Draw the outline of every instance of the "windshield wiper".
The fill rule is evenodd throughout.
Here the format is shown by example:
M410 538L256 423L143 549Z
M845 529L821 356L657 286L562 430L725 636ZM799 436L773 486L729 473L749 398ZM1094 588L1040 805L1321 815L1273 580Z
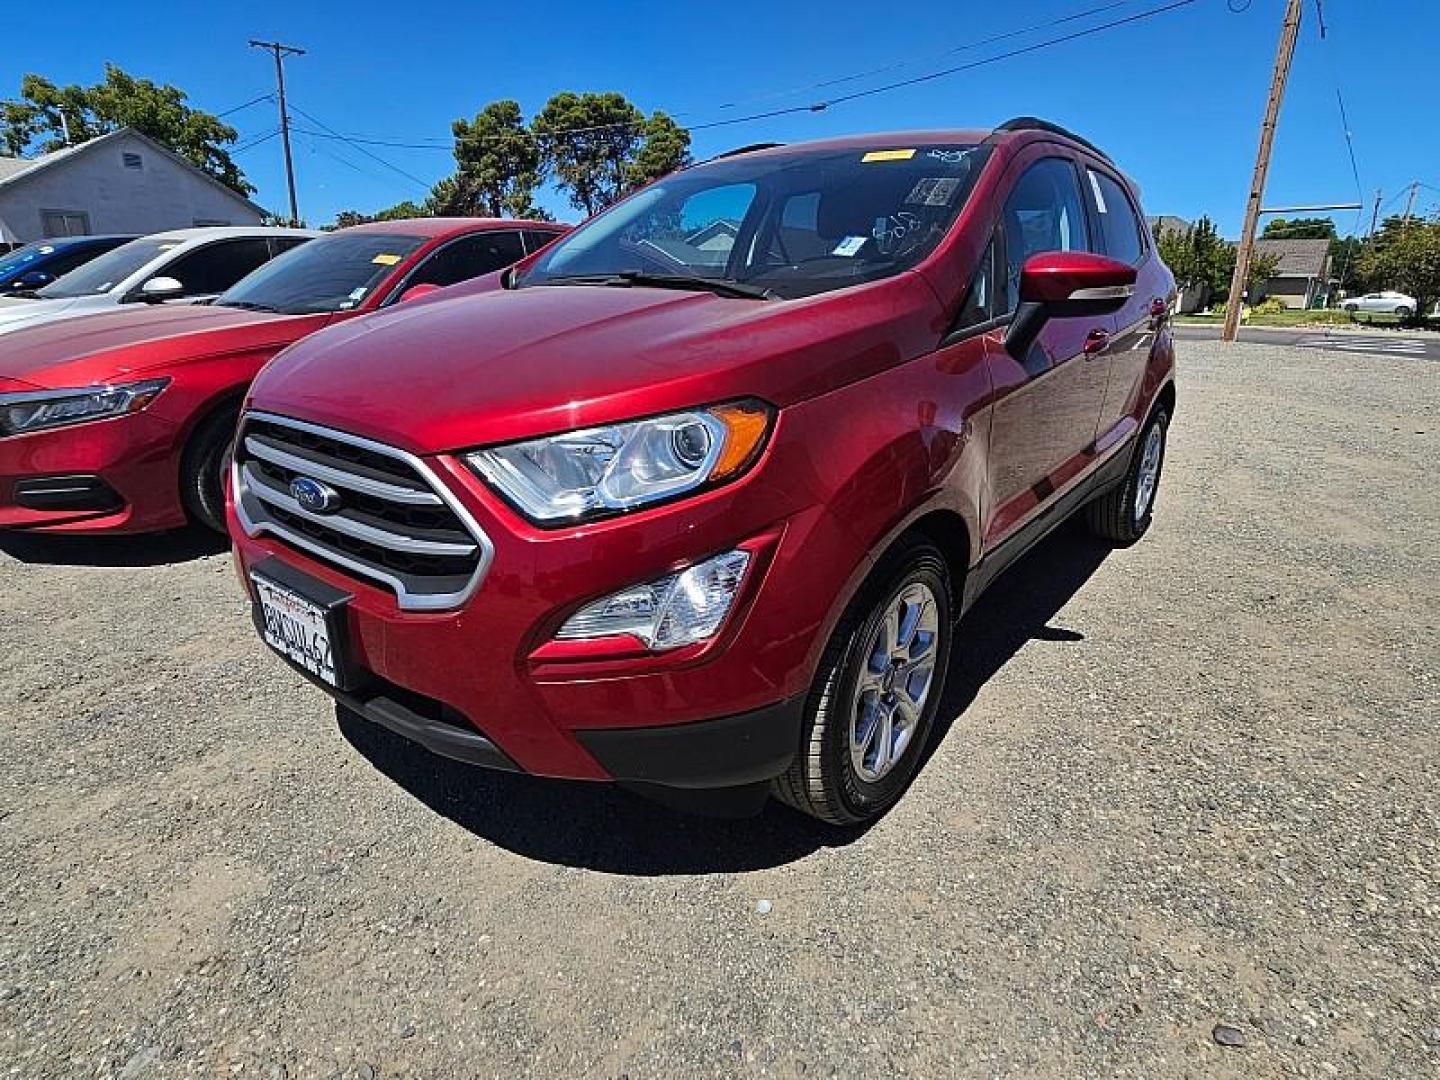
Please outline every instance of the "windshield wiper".
M255 302L245 301L228 301L221 303L217 301L211 301L217 306L224 306L243 310L272 313L281 313L280 308Z
M578 275L553 277L535 284L590 284L617 287L629 287L633 286L663 288L691 291L706 291L725 297L768 300L779 298L772 290L726 279L710 278L694 275L652 273L644 271L621 271L610 274Z

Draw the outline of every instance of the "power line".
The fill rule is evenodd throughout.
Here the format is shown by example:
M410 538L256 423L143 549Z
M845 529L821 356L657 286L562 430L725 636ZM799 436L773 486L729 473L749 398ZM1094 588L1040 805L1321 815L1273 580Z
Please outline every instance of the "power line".
M339 133L314 115L295 105L295 111L323 129L332 136L339 139L374 161L411 181L427 192L432 188L432 184L397 166L376 154L354 140ZM306 134L317 134L306 130Z
M251 107L260 103L274 100L274 95L271 93L265 93L244 103L214 114L218 119Z
M258 137L256 137L230 150L229 153L232 155L245 152L258 146L266 142L280 134L280 128L276 127L267 133Z
M272 53L275 63L281 136L284 149L284 159L289 195L290 220L292 225L298 224L299 218L291 148L289 134L289 117L286 105L286 94L284 78L284 59L289 56L300 56L305 54L303 49L278 42L269 42L251 39L249 45Z

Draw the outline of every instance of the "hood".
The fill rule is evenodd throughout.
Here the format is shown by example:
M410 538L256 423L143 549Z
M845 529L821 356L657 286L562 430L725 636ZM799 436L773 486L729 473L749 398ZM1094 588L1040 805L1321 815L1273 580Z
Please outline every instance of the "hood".
M0 334L25 325L42 322L60 315L77 307L81 302L93 298L42 299L30 299L8 296L0 298Z
M332 315L288 316L209 306L126 305L119 309L78 318L20 328L0 338L0 377L48 388L80 386L121 379L157 367L224 354L276 350L325 325Z
M406 305L312 335L265 368L252 388L251 406L362 434L419 453L433 453L550 433L751 395L784 407L934 349L943 331L943 313L932 289L917 275L908 272L887 280L799 300L758 301L660 289L593 286L537 286Z

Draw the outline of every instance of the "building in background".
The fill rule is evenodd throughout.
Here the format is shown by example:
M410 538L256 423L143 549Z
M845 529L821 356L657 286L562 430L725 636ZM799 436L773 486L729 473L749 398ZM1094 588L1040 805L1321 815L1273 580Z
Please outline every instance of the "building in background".
M1326 239L1260 239L1255 242L1255 254L1275 257L1279 261L1275 273L1259 287L1258 296L1251 298L1252 303L1269 298L1278 299L1290 309L1304 309L1325 306L1329 290L1329 256L1331 240Z
M73 147L28 159L0 157L0 250L43 238L110 233L142 234L196 226L262 224L266 211L195 167L190 162L133 129L123 128Z

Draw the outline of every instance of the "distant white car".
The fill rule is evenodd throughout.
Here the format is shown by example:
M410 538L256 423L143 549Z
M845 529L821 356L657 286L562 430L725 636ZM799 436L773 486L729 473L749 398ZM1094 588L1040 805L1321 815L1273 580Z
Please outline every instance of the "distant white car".
M193 303L216 296L277 255L322 234L314 231L273 227L232 227L227 226L174 230L135 239L93 259L33 293L0 297L0 334L57 320L117 309L124 304Z
M1341 304L1342 309L1349 312L1366 312L1390 314L1402 317L1412 317L1417 310L1418 304L1415 298L1396 291L1381 291L1343 300Z

